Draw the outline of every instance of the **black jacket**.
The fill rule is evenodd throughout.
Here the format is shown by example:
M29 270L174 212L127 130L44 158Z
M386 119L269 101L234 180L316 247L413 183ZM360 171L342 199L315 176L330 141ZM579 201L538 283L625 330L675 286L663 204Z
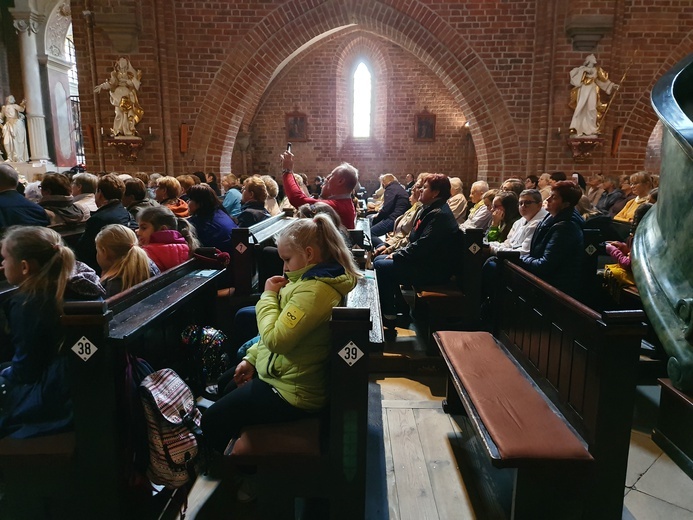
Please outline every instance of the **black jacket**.
M121 224L136 230L136 224L131 215L123 206L120 200L110 200L96 211L91 213L91 217L86 221L84 233L78 242L75 249L78 259L85 263L94 269L98 273L102 272L96 260L96 252L95 239L100 230L107 225L112 224Z
M521 256L520 261L522 266L529 271L560 290L575 296L580 284L584 240L582 226L583 220L571 207L560 212L554 217L547 215L537 228L533 236L529 254Z
M264 207L264 203L256 201L251 201L242 205L240 213L235 217L239 227L245 228L249 227L270 217L271 216Z
M373 219L373 225L383 220L388 219L394 220L403 214L410 208L409 195L403 186L397 182L393 182L384 189L383 203L379 212Z
M438 199L423 209L410 234L410 240L408 245L392 254L394 262L416 271L416 278L419 283L441 283L450 279L460 258L458 245L461 244L461 232L446 200Z

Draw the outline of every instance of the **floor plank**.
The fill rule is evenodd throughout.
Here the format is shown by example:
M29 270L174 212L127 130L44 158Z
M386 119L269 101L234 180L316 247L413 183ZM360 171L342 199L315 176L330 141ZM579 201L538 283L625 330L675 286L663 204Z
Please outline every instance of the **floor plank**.
M438 513L427 470L426 463L413 412L411 409L387 409L387 419L392 450L395 478L397 485L397 495L401 520L438 520Z
M476 519L469 496L462 480L451 443L456 443L457 439L449 417L440 409L421 409L414 410L414 415L423 450L440 520L456 519L463 520L469 520Z

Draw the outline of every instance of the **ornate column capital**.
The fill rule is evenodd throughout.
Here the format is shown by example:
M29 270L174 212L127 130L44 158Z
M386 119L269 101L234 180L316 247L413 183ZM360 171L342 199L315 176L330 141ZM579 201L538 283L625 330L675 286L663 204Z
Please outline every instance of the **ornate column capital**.
M30 20L20 19L18 20L14 20L13 25L17 33L29 32L36 33L38 32L38 23L34 20Z

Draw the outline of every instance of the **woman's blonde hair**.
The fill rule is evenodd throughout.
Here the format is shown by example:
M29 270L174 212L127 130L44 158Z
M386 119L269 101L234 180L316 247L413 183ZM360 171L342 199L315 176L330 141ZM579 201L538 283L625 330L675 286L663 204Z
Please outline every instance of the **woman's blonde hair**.
M277 182L269 175L262 175L261 178L265 184L267 192L267 198L276 198L279 190Z
M158 179L157 186L165 188L167 199L174 199L179 197L182 192L182 188L180 182L176 178L169 176L163 176Z
M19 290L26 293L33 294L40 292L52 293L60 309L66 286L75 265L75 257L73 252L64 244L60 235L55 231L49 228L33 226L13 226L7 229L2 242L5 246L6 250L15 262L25 261L34 267L28 278L19 285Z
M163 228L180 232L183 237L185 238L190 250L191 257L194 251L201 246L197 238L195 226L185 219L177 217L168 207L160 205L160 206L147 207L138 212L137 219L138 222L146 222L152 225L155 231L159 231Z
M299 219L286 227L279 235L277 242L281 242L294 251L304 251L309 245L318 249L322 262L336 262L343 266L346 272L358 279L362 276L343 237L327 214L319 213L311 219L305 218Z
M96 247L105 250L110 258L114 261L112 266L101 276L102 281L119 278L122 280L122 292L150 277L149 261L146 253L138 244L137 236L131 229L119 224L113 224L104 227L96 236Z
M254 200L260 202L264 203L266 201L268 194L267 188L262 178L258 175L254 175L246 179L243 184L244 190L248 190L254 195Z
M383 187L386 187L397 180L395 176L391 173L387 173L380 176L380 182Z

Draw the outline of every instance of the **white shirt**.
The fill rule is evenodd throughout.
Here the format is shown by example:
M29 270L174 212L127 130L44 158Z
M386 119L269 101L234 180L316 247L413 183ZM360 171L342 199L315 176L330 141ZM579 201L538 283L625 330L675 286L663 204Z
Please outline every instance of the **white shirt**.
M544 208L541 208L533 218L528 221L524 218L518 219L513 225L506 240L502 243L494 242L490 242L491 253L495 254L499 251L517 251L523 254L528 254L530 250L533 235L539 224L548 213Z
M492 213L488 209L485 204L481 204L474 214L469 217L464 223L459 226L461 230L473 228L480 229L486 231L490 225L492 220Z

